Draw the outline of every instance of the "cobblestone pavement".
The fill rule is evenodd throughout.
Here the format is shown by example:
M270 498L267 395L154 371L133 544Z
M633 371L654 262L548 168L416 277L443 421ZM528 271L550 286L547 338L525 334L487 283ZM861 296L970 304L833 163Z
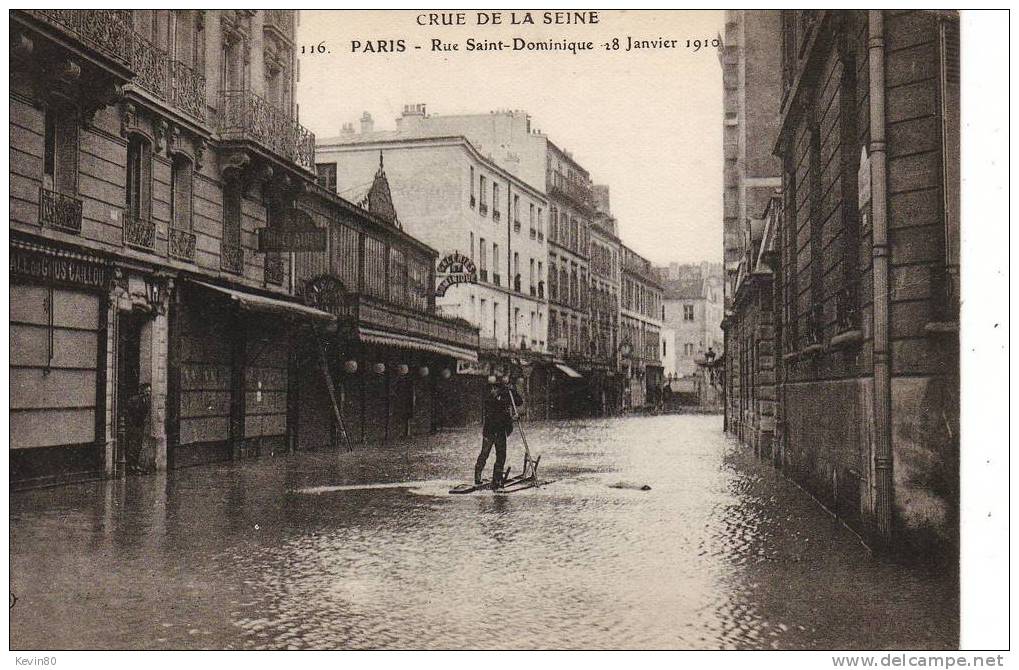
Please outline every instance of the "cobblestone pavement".
M333 649L342 648L944 648L958 645L958 602L953 579L874 557L807 495L721 433L721 417L687 415L532 424L524 427L550 485L509 495L485 493L450 497L449 485L470 478L479 439L474 431L436 435L405 445L347 453L314 453L186 469L163 476L136 477L11 494L11 586L18 599L11 612L11 648ZM519 429L510 438L510 465L520 467ZM650 492L612 486L650 484Z

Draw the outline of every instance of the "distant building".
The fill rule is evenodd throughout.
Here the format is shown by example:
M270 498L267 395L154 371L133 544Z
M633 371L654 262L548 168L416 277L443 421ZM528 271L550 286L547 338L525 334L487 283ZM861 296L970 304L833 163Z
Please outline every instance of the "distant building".
M660 391L664 377L661 357L662 291L657 275L649 260L624 245L621 248L621 264L622 274L620 324L620 338L625 380L623 404L625 409L640 409L657 399L656 394Z
M664 310L663 321L672 334L672 347L674 351L674 370L666 369L666 375L671 374L676 377L693 375L698 372L698 361L703 362L709 351L717 358L724 354L724 336L722 325L724 315L723 300L723 265L716 263L702 263L693 265L672 264L666 268L659 268L659 277L668 278L662 280Z

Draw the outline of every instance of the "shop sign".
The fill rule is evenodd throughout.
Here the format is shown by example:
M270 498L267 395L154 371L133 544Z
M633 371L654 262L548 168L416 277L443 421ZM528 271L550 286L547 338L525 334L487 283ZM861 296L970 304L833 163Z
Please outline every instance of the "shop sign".
M490 373L491 364L486 362L487 363L459 360L457 362L457 375L481 375L488 376Z
M12 246L10 250L10 274L42 280L105 289L108 283L109 276L108 267L100 261L69 257L52 256L42 252L37 252Z
M258 229L258 252L263 253L294 252L326 252L326 229L317 227L309 215L304 211L291 207L283 212L277 225L262 228Z
M436 296L443 297L450 286L463 283L477 283L477 270L473 261L458 251L455 251L442 259L439 263L437 269L437 278L441 274L442 278L436 289Z
M306 282L301 293L303 300L308 306L336 315L341 315L346 303L345 298L346 292L342 281L331 275L321 275Z

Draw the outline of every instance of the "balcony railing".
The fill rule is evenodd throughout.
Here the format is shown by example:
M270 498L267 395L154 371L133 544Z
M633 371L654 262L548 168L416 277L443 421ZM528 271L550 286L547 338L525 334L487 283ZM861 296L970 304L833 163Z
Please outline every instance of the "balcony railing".
M407 307L393 304L364 294L349 294L344 300L342 316L352 319L360 324L437 341L450 343L473 349L478 348L478 330L467 322L460 319L445 318L434 313L411 309Z
M170 61L167 52L136 32L131 35L131 68L136 73L132 83L138 85L154 95L162 99L167 99L169 76L169 65Z
M540 241L544 239L544 235L543 232L539 231L537 233L537 239Z
M223 242L221 246L221 270L239 275L243 272L244 260L244 249L239 245Z
M592 194L590 187L584 184L569 179L560 173L554 172L549 172L546 181L547 193L555 195L560 195L569 199L575 203L583 207L590 207L593 201Z
M854 329L859 328L859 310L857 284L852 283L847 285L837 293L836 298L837 324L839 332L843 332Z
M487 269L482 268L479 272L480 280L483 281L488 281L488 273Z
M47 227L74 234L80 234L82 222L82 201L77 198L41 188L40 193L40 202L39 221L41 226Z
M278 254L267 254L264 261L265 279L266 283L279 286L283 284L285 276L283 258Z
M186 63L179 61L172 61L170 82L171 90L171 102L175 107L199 120L204 120L206 116L206 80L204 76Z
M520 232L521 228L521 223L518 221L514 221L513 224L513 228L514 232Z
M539 281L537 288L537 294L539 298L544 298L544 282Z
M155 247L156 231L156 226L154 221L146 219L142 217L136 217L128 212L124 212L123 239L123 243L127 246L147 251L153 251Z
M302 126L288 113L277 108L253 92L244 90L232 90L223 92L223 102L221 106L220 132L223 139L252 141L268 149L278 157L293 162L310 171L314 171L315 136Z
M476 197L473 195L471 195L469 201L470 207L473 208L476 206Z
M536 239L537 234L536 230L537 229L531 228L529 232L530 239Z
M520 274L516 274L513 280L513 289L517 292L521 292L521 288L522 282Z
M486 203L482 202L479 206L479 211L481 215L486 215L488 211L488 207Z
M493 273L492 278L492 282L496 285L501 285L501 277L499 273Z
M497 210L493 209L492 216L493 221L499 222L501 218L501 214L499 210Z
M190 262L194 262L196 250L196 235L186 230L170 228L168 238L169 255L173 258Z
M48 9L46 10L29 10L30 14L40 20L72 36L84 45L101 53L115 61L125 65L131 65L131 23L129 10L90 10Z

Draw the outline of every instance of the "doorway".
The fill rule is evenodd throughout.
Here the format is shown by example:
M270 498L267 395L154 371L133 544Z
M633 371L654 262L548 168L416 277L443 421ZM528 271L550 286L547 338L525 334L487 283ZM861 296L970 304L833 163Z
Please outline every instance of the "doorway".
M142 467L142 455L151 399L151 387L143 377L142 351L143 328L145 321L144 315L134 312L122 312L119 316L117 335L117 445L116 466L118 474L141 471Z

